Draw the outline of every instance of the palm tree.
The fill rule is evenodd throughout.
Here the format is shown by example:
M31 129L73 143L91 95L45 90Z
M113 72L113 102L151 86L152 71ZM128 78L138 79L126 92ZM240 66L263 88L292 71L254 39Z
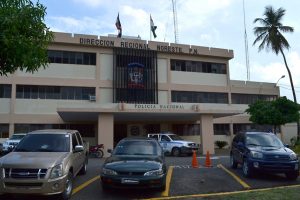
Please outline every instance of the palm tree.
M281 32L288 32L292 33L295 29L293 27L287 26L282 25L281 20L285 14L286 10L282 8L276 10L271 6L266 6L264 13L264 18L256 18L253 23L259 22L263 26L254 28L254 33L257 37L252 45L254 45L260 41L262 41L259 46L259 51L265 48L268 50L270 49L278 55L279 51L282 54L286 68L288 72L291 86L293 94L294 102L297 103L297 100L294 87L291 73L287 63L285 55L283 51L285 49L289 50L290 46L288 42ZM297 122L297 128L298 138L300 137L299 122Z

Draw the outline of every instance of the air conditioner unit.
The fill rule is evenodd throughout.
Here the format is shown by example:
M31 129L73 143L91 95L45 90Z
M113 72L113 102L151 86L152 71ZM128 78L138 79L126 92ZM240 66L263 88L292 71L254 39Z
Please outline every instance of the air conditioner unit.
M92 95L90 95L89 98L90 101L96 101L96 96Z

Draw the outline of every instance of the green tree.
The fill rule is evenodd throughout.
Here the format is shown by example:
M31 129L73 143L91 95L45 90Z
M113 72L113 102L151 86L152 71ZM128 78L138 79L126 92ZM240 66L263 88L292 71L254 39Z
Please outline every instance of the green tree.
M300 115L299 116L300 107L299 105L290 100L285 97L281 97L273 101L258 101L254 103L249 105L248 109L246 111L250 116L249 120L257 124L264 124L273 125L275 131L276 127L288 123L299 121Z
M46 67L48 62L47 49L48 45L53 39L53 34L45 24L44 19L46 12L46 8L38 2L34 4L29 0L1 0L0 3L0 69L0 75L6 75L14 72L18 69L28 72L32 72L36 71L41 67Z
M256 18L253 23L259 22L262 26L254 28L254 33L257 37L254 42L253 45L260 41L262 41L259 46L259 51L265 48L268 50L270 49L278 55L280 51L281 55L282 54L286 68L288 72L291 86L293 94L294 102L297 103L297 100L294 87L292 76L286 60L285 55L283 51L285 49L289 50L290 46L288 42L282 33L288 32L292 33L294 30L294 28L289 26L285 26L281 23L282 19L285 14L286 10L282 8L276 10L271 6L266 6L264 13L264 18ZM297 121L297 131L298 139L300 136L299 121Z

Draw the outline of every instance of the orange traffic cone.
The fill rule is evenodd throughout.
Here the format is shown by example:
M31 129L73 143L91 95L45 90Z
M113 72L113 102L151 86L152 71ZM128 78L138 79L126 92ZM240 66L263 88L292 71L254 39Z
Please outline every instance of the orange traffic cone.
M194 168L199 168L199 165L196 157L196 153L194 150L193 153L192 166Z
M212 167L210 156L209 151L207 151L205 165L205 167Z

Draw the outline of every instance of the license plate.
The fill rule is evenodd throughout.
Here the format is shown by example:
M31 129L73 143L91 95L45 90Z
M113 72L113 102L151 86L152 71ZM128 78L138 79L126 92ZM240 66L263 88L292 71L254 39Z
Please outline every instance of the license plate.
M122 184L139 184L139 180L133 179L131 179L123 178L121 181Z

